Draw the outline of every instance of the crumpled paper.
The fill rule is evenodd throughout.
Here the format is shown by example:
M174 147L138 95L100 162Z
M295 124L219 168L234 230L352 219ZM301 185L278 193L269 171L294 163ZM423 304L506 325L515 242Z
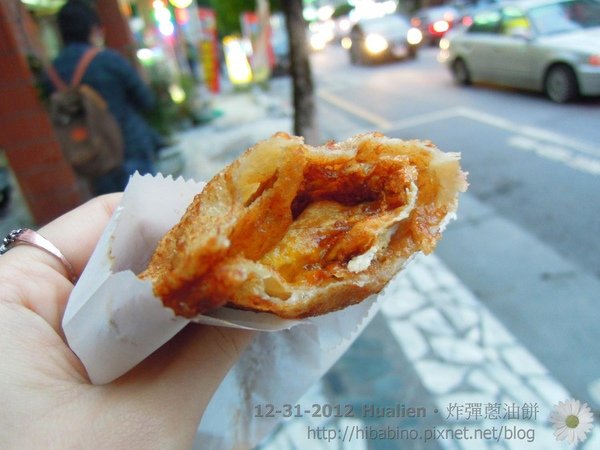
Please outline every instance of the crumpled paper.
M204 184L161 176L136 175L131 178L120 203L69 299L63 319L63 328L68 344L81 360L93 384L105 384L124 374L169 340L188 323L189 319L177 317L153 295L151 282L138 279L135 275L144 269L159 240L180 218L195 195L203 188ZM285 320L269 314L223 308L210 315L199 316L193 321L207 325L244 328L265 331L258 335L226 377L210 402L200 426L198 435L205 449L252 448L278 423L275 419L253 417L254 405L262 403L282 404L294 402L336 362L368 323L377 310L376 303L378 296L372 296L360 304L323 316L301 320Z

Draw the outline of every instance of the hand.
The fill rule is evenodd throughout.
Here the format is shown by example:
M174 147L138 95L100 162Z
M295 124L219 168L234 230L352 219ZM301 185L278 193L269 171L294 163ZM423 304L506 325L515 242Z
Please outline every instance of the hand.
M64 308L72 287L60 262L54 257L35 247L19 245L0 257L0 403L0 449L47 448L144 448L190 448L203 412L212 395L254 334L246 331L191 325L134 369L112 383L102 386L91 385L82 364L65 343L60 326ZM120 198L120 194L99 197L68 213L38 231L60 250L80 274Z

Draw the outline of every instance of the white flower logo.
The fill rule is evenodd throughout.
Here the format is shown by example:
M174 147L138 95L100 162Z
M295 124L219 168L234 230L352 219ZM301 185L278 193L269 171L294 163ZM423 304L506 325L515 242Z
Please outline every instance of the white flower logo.
M555 439L562 441L566 439L571 444L579 441L582 442L587 438L587 434L592 429L593 415L589 406L585 403L581 404L581 402L573 399L559 402L555 407L549 419L553 423Z

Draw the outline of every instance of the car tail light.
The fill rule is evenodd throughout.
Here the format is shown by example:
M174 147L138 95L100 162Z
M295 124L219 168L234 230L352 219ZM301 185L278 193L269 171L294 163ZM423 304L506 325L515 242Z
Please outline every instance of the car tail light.
M600 54L596 54L598 55L591 55L588 59L588 63L591 65L596 66L600 66Z
M421 20L419 18L413 17L410 22L413 27L419 27L421 24Z
M470 16L464 16L461 21L463 25L467 27L473 24L473 18Z

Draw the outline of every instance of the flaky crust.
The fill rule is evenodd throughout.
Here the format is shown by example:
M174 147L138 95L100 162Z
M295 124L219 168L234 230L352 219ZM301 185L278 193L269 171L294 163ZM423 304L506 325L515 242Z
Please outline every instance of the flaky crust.
M285 318L299 318L323 314L356 303L381 290L415 252L432 252L446 222L456 210L458 193L466 189L465 173L461 172L458 153L442 153L431 142L391 139L377 133L359 135L343 142L316 147L306 146L301 138L279 133L254 146L212 179L196 197L180 221L161 240L147 268L139 277L152 280L155 294L179 315L190 317L204 313L226 304L237 308L269 312Z

